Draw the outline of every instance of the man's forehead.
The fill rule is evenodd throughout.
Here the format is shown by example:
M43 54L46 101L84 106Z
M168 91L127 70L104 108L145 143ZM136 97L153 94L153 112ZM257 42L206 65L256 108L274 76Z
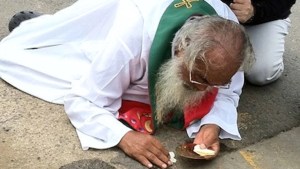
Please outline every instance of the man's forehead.
M232 58L227 51L226 51L222 48L215 48L211 49L206 52L204 57L206 58L209 68L210 66L212 70L216 69L220 69L228 64L232 61Z
M234 59L230 56L228 56L228 53L221 49L217 49L209 50L205 53L204 59L197 59L196 64L198 65L198 69L201 76L211 83L220 84L228 82L236 71L236 67L238 67L237 62L234 62Z

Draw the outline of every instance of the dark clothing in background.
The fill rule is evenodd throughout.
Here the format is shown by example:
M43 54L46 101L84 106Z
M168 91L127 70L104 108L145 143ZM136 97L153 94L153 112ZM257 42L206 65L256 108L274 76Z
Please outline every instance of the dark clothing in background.
M267 22L276 20L281 19L286 19L291 13L291 7L295 4L296 0L252 0L252 4L254 8L255 12L253 19L252 18L251 22L248 22L247 25L254 25ZM232 0L221 0L228 5L233 2L232 1Z

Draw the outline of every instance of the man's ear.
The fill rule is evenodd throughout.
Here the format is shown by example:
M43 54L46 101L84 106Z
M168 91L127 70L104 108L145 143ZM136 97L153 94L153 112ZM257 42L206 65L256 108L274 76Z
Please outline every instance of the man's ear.
M184 53L184 49L183 48L179 49L178 47L175 47L174 54L175 57L178 58L183 58Z
M179 57L183 56L184 50L186 48L190 45L191 39L188 37L187 36L184 40L184 41L183 45L181 42L180 49L177 45L174 49L174 51L175 57Z
M185 44L186 46L184 47L188 47L190 45L191 39L188 37L186 37L185 40Z

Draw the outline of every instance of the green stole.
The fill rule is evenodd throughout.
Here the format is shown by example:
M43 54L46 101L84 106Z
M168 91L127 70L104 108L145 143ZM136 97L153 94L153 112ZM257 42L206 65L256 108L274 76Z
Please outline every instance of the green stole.
M187 19L192 15L198 14L205 15L217 15L216 11L209 4L203 0L174 0L168 7L161 18L150 50L149 61L148 73L149 87L149 93L152 112L152 117L155 130L158 126L156 119L155 120L156 114L156 105L155 86L157 79L157 74L160 67L166 61L171 58L171 43L174 37L176 32L180 29ZM173 127L182 129L184 124L184 120L183 113L174 113L182 116L173 116L169 124Z

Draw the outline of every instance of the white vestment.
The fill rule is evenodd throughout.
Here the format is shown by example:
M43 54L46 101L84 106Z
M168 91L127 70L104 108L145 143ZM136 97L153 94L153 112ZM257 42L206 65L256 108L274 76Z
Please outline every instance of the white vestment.
M159 21L163 13L172 0L80 0L69 7L57 12L53 15L45 15L25 21L5 38L0 42L0 77L4 80L23 91L47 101L54 103L64 104L66 113L76 129L83 149L94 148L104 149L117 145L120 140L130 129L117 120L118 113L122 99L137 101L149 104L147 75L148 55ZM230 89L220 89L215 102L210 112L202 119L187 128L188 136L193 138L203 124L212 123L219 125L222 129L219 138L241 139L237 126L237 107L244 80L243 72L237 72L233 77ZM218 0L206 0L216 11L222 17L236 21L237 19L227 6Z

